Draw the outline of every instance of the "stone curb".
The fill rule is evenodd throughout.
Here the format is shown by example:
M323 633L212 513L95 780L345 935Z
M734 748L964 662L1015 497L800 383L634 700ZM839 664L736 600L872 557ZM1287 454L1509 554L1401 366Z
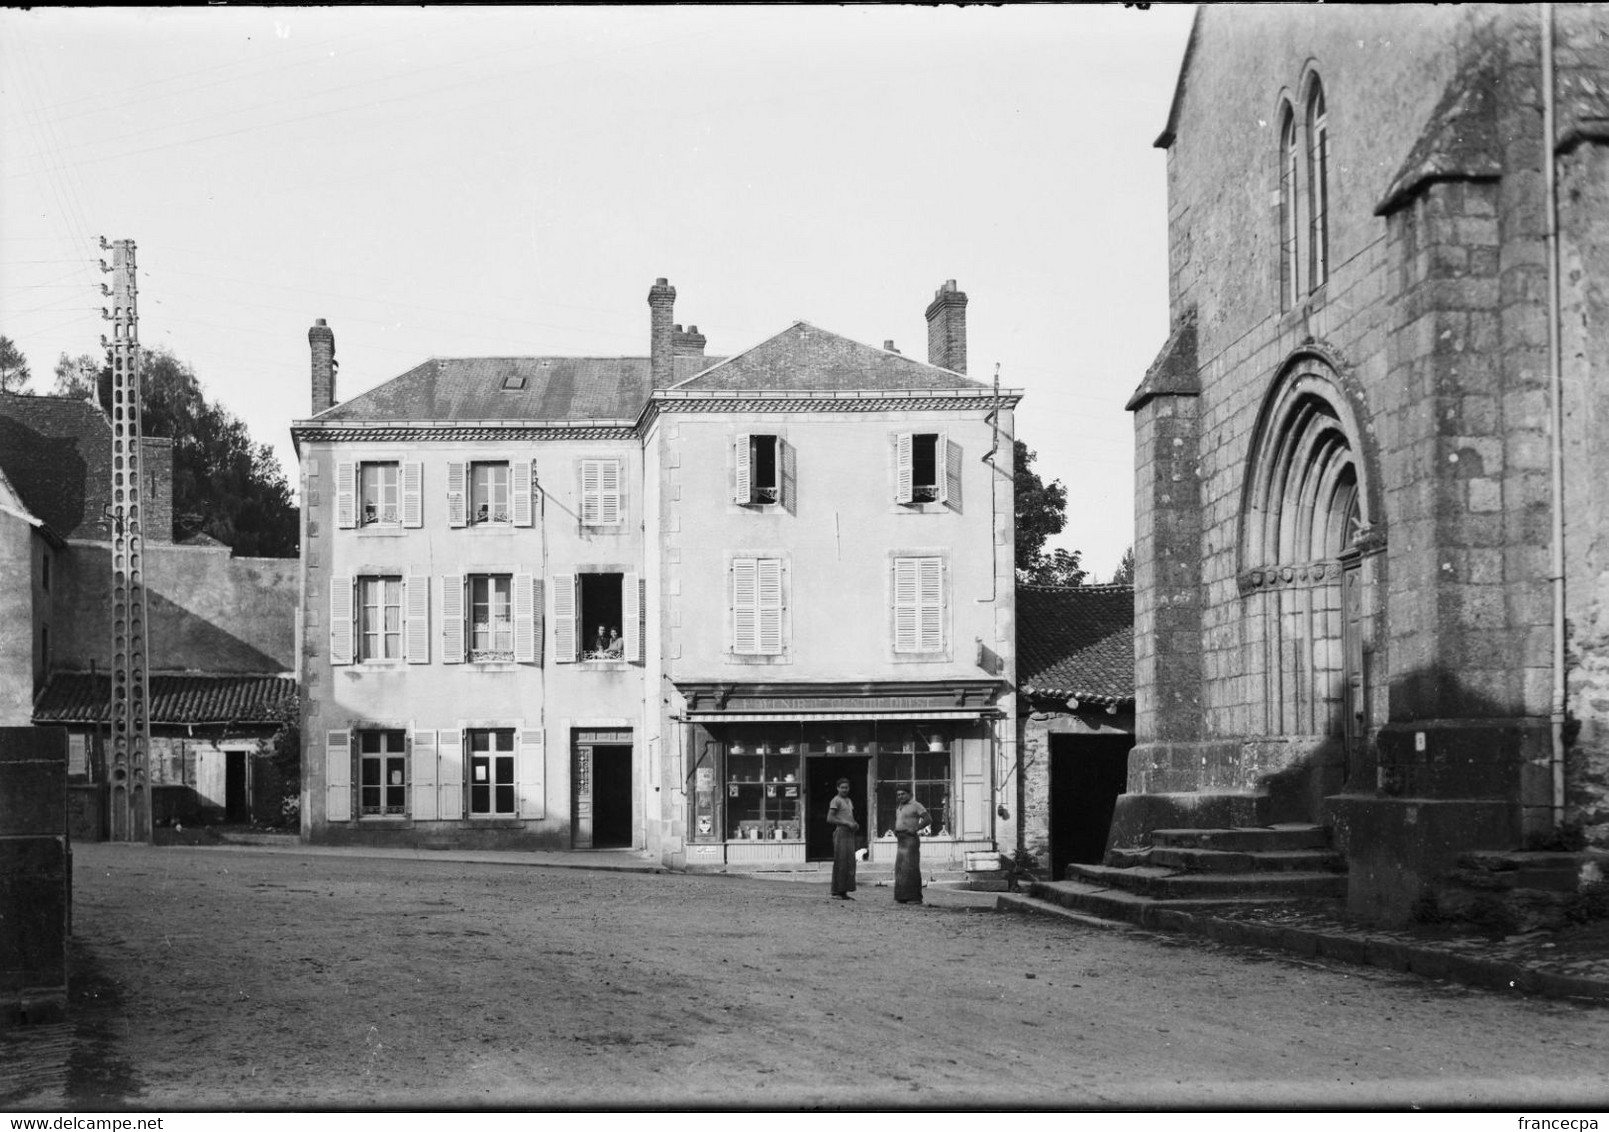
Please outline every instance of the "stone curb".
M239 852L294 856L301 855L404 860L564 869L637 874L667 874L677 871L658 864L639 861L620 862L600 860L567 854L539 854L515 851L483 852L468 850L394 849L359 846L276 846L257 844L220 844L200 846L157 846L162 852Z

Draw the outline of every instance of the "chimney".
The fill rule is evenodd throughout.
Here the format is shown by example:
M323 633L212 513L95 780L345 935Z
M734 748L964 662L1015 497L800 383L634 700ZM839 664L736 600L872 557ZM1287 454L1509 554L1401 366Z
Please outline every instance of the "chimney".
M651 388L664 388L674 383L674 332L672 319L676 290L661 276L650 290L648 300L651 310L651 335L650 366Z
M308 332L308 339L311 351L311 415L316 415L330 408L336 403L335 386L337 364L334 358L334 337L324 318L318 318Z
M926 311L928 327L928 359L930 364L965 374L967 367L966 344L966 294L958 289L954 279L945 281Z
M895 354L901 353L895 344L894 340L890 339L884 341L883 348L886 352L897 353Z
M703 357L707 338L698 331L697 325L690 326L684 331L680 324L675 324L673 339L673 351L676 356L686 356Z

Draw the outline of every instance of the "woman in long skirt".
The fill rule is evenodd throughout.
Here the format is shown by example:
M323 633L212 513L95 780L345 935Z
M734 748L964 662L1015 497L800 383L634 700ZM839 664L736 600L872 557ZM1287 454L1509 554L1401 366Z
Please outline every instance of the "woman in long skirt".
M922 828L930 825L931 819L925 807L914 801L908 790L897 790L894 830L897 846L894 874L894 896L898 903L922 903L922 889L919 834Z
M850 894L856 887L856 832L860 828L854 817L854 808L849 796L851 785L849 779L840 779L837 784L837 793L830 802L826 821L833 826L833 851L832 896L838 899L851 900Z

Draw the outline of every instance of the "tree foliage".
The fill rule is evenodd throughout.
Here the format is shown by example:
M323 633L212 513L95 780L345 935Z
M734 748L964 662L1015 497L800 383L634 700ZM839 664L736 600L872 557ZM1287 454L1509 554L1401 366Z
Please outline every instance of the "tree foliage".
M1047 553L1045 542L1066 527L1066 489L1058 479L1046 484L1032 467L1037 455L1019 439L1014 442L1015 563L1017 579L1020 583L1066 586L1082 586L1088 574L1081 566L1081 551L1059 548Z
M1131 545L1124 553L1111 579L1111 584L1118 585L1133 585L1135 565L1133 545Z
M56 363L54 371L55 381L50 394L57 396L83 398L94 396L98 387L99 376L104 364L88 353L74 358L63 352Z
M24 388L32 376L25 356L9 337L0 336L0 392L23 393L32 392Z

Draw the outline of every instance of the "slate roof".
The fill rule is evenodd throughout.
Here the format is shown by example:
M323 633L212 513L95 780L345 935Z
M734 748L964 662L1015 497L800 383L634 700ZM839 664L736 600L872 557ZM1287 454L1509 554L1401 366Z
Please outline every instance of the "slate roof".
M1133 587L1120 585L1061 587L1019 585L1016 590L1018 639L1018 689L1023 695L1063 700L1073 698L1090 705L1126 707L1134 703Z
M983 384L962 375L895 352L872 347L800 321L754 347L712 366L672 387L676 390L743 391L771 390L826 391L946 390L984 388Z
M150 717L153 726L193 724L276 724L296 698L296 682L292 677L253 675L215 676L154 674L149 677ZM100 674L58 673L53 674L34 706L33 717L35 724L110 723L110 676Z
M0 468L29 511L62 538L109 539L112 531L102 509L110 502L112 427L99 408L79 398L0 393Z

